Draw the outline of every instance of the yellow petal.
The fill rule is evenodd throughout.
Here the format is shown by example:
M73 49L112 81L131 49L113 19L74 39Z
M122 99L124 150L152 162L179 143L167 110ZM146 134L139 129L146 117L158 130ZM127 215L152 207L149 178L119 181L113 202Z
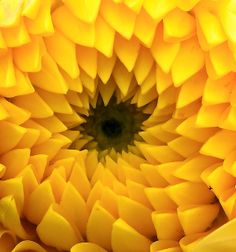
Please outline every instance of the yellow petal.
M126 197L120 196L118 199L118 206L119 216L128 224L136 230L141 234L146 236L150 238L154 236L155 234L154 226L153 226L151 218L151 210L139 203ZM138 219L139 221L136 220Z
M83 236L85 236L86 232L86 227L88 219L88 212L86 204L83 198L82 197L71 183L69 182L66 186L61 199L60 204L60 205L65 213L65 216L73 221L73 222L78 228Z
M102 98L105 106L108 104L111 98L115 91L116 87L115 82L113 80L109 80L111 81L108 81L108 84L107 82L105 86L102 82L98 87Z
M225 251L230 252L234 252L236 248L235 241L235 233L234 231L236 223L236 219L233 220L228 222L204 238L199 241L191 250L191 252L199 252L204 250L204 252L209 252L213 251L218 252Z
M197 115L196 124L201 127L217 127L219 124L220 118L223 112L227 109L227 105L223 104L219 104L215 105L202 105Z
M132 78L133 74L132 72L128 72L124 65L122 63L118 62L118 64L117 62L113 71L113 76L116 83L118 87L124 96L127 95Z
M26 131L24 128L8 122L2 121L4 122L0 122L0 152L1 154L10 150L16 146L20 141L26 132Z
M195 204L204 204L212 202L215 196L214 195L208 188L205 184L200 183L188 182L184 182L174 185L168 186L166 189L167 193L170 197L177 205L182 206L180 205Z
M138 57L135 64L133 71L134 71L134 74L138 83L139 84L140 84L144 81L151 69L154 61L152 56L148 49L144 48L146 47L141 47L139 51Z
M50 132L55 133L63 132L67 130L67 127L55 116L50 117L41 119L34 120L37 122L45 128L49 130Z
M87 1L83 0L76 1L70 0L63 0L63 1L70 11L81 20L85 22L90 23L94 22L97 16L99 9L101 0L91 0Z
M96 244L88 242L84 243L85 242L80 242L82 243L79 243L73 246L70 251L73 252L108 252Z
M8 0L5 0L1 2L0 7L0 26L3 27L8 27L13 25L16 24L19 19L21 8L23 4L24 1L23 0L17 1L19 0L14 0L9 2Z
M24 45L30 42L30 38L29 36L26 28L24 22L21 21L18 25L7 29L3 29L2 32L4 39L8 47L16 47Z
M207 168L215 163L217 163L218 159L202 155L198 154L197 153L195 157L191 157L189 158L184 162L179 167L174 173L174 174L176 177L190 181L196 182L200 182L202 181L200 176L203 171Z
M27 95L14 98L14 102L16 105L25 109L31 113L32 117L38 118L42 118L52 116L53 114L53 112L46 102L44 102L42 98L35 92L35 93Z
M108 187L104 187L103 190L101 197L100 203L112 216L117 218L118 214L117 196L115 192L109 188Z
M173 200L172 201L166 192L165 188L159 188L151 187L149 188L145 188L145 192L150 202L154 208L156 210L159 212L163 211L164 212L173 210L174 211L177 207Z
M222 117L221 117L219 122L219 126L224 129L235 130L235 124L236 126L235 118L235 114L236 112L235 107L229 106L224 112L223 114L222 112Z
M9 118L9 114L6 110L2 105L1 103L0 108L0 120L5 120Z
M150 241L144 236L139 233L133 228L129 226L126 222L121 219L119 219L113 224L112 235L112 241L111 239L112 244L112 248L114 252L128 252L126 251L133 252L145 252L149 251Z
M70 75L71 78L77 78L79 74L79 70L76 55L76 49L75 44L61 34L59 31L55 30L54 34L51 36L45 38L45 43L48 51L57 64Z
M148 47L150 47L153 41L155 34L157 23L156 21L152 19L144 9L141 9L141 10L137 16L135 24L134 33L136 37Z
M22 211L24 206L24 190L22 177L18 177L16 178L8 179L3 181L2 180L0 184L1 192L1 198L11 195L13 197L14 197L16 208L20 216L22 215Z
M226 130L221 130L207 140L205 144L202 147L200 151L203 155L204 154L215 157L224 159L226 155L236 147L236 143L233 141L231 140L235 138L235 133L234 131Z
M62 92L67 94L71 91L74 91L80 93L83 91L83 87L80 77L78 77L74 79L73 79L61 69L60 70L61 74L64 79L66 84L68 85L68 89L69 89L67 93L66 92Z
M134 31L135 21L136 16L134 12L127 7L122 3L116 3L112 1L107 0L103 0L101 4L101 8L100 10L103 17L111 27L115 30L121 35L127 39L130 39ZM122 13L122 16L119 14Z
M230 41L235 42L236 40L236 33L234 29L234 27L236 23L235 6L235 2L231 0L232 1L226 1L222 3L223 4L219 6L219 14L222 25L226 34Z
M6 168L4 165L0 164L0 178L2 178L5 172Z
M149 0L145 0L143 5L144 5L145 10L148 12L153 19L157 19L159 21L169 12L175 8L176 6L176 5L175 1L169 0L160 0L153 2L155 1Z
M31 20L32 19L25 19L26 27L27 25L27 30L32 34L49 35L53 33L54 31L54 30L51 18L51 0L45 0L42 2L40 2L40 6L35 19Z
M131 180L127 180L127 187L130 198L135 201L142 204L148 208L150 208L151 210L152 207L149 200L148 199L144 191L146 187L145 186L141 184Z
M124 1L125 5L126 5L132 10L137 13L139 13L141 8L142 8L143 0L134 0L136 1L130 0L126 0Z
M50 181L51 187L53 191L55 198L56 202L60 202L61 198L66 186L66 183L65 178L63 173L63 175L61 174L59 169L54 169L50 175L48 179Z
M72 246L81 241L81 237L77 234L69 222L60 214L59 209L57 205L52 205L48 210L39 224L36 229L39 236L42 241L47 245L55 247L58 249L69 250Z
M5 40L4 40L2 32L0 30L0 48L4 50L2 50L3 55L7 50L7 48L6 50L7 46Z
M40 72L30 74L30 78L32 82L36 86L45 90L55 93L65 94L67 92L68 88L67 84L66 83L58 69L58 67L52 58L49 54L45 54L42 58L42 68ZM48 82L49 83L51 84L49 86Z
M116 57L114 53L112 56L113 57L108 58L101 54L98 54L98 64L97 69L98 75L101 79L104 84L106 84L108 81L111 75L116 61Z
M69 180L68 179L71 173L73 165L74 165L75 161L75 157L66 157L68 158L63 158L56 161L51 165L46 168L44 175L47 177L51 175L56 168L56 175L60 175L64 180ZM63 187L63 192L67 189ZM64 181L62 182L64 185Z
M19 175L18 175L21 180L20 182L23 184L24 188L24 195L25 199L29 196L32 191L38 186L38 182L35 176L35 174L33 170L33 166L30 164L28 164L20 173Z
M27 240L23 241L22 241L16 245L14 249L13 248L12 252L22 252L26 250L31 250L37 252L45 252L47 251L40 246L40 245L33 241Z
M80 78L81 82L83 83L83 87L89 92L87 93L91 95L91 97L94 97L95 93L96 93L95 88L96 90L97 82L98 82L97 79L94 79L90 77L87 73L82 70L81 69ZM96 100L95 98L93 101L94 102L94 106L95 106ZM92 102L91 100L91 105L93 106Z
M182 84L178 97L177 104L176 103L177 108L183 107L191 103L201 97L203 94L204 89L207 76L205 73L206 72L200 72ZM191 91L195 90L194 91L194 92Z
M40 6L40 0L28 0L24 2L23 10L22 11L22 15L23 15L29 18L34 19L36 18L36 16L38 13Z
M15 85L10 87L5 87L1 88L0 86L0 94L6 97L13 97L21 95L25 95L30 94L34 92L34 89L29 79L27 74L20 71L15 67Z
M235 69L236 63L231 51L230 50L228 47L227 43L224 43L211 49L209 53L209 59L216 75L219 77L223 76L229 73Z
M0 221L4 227L11 230L18 236L22 239L28 239L32 238L32 235L28 234L23 227L21 223L20 217L16 207L16 204L14 199L12 196L8 196L3 198L0 200L0 213L1 211L0 217Z
M147 184L147 183L141 171L140 170L133 167L130 164L123 160L119 159L118 162L119 167L120 171L119 172L121 171L123 176L124 176L125 180L131 180L138 183L145 185Z
M2 164L6 165L8 167L4 176L6 179L9 178L13 178L19 174L19 173L28 163L30 155L30 150L28 149L14 149L3 155L2 155L0 159Z
M157 165L156 168L157 172L170 184L176 184L181 182L183 181L175 176L175 172L182 163L183 162L177 161L173 161L175 162L168 162L161 164Z
M85 119L73 110L72 114L57 114L57 116L63 123L64 124L69 128L73 128L79 125L85 121Z
M225 171L221 165L217 165L219 166L217 168L215 164L215 167L213 166L210 167L202 173L202 177L205 177L204 181L208 184L207 185L211 187L216 195L219 197L219 195L223 195L221 194L226 191L231 189L234 185L236 180L235 179L232 175ZM209 169L210 174L207 175L208 169Z
M156 88L158 93L160 94L162 93L169 88L172 84L172 78L169 72L168 74L164 72L163 71L158 65L156 68Z
M181 238L184 234L176 212L172 211L166 212L158 212L158 211L152 213L152 217L153 223L155 227L158 239L161 240L177 240Z
M178 214L179 220L181 224L186 235L191 234L200 233L205 231L210 227L217 216L219 212L219 205L217 204L209 204L207 205L200 205L202 206L196 205L197 206L191 205L193 206L179 207L178 210Z
M209 48L213 47L219 44L220 44L226 40L226 36L223 29L219 19L215 14L205 8L195 8L196 13L196 17L200 27L201 31L203 34L205 41L206 41Z
M178 242L171 240L160 240L162 241L157 241L152 243L150 248L150 252L160 251L161 252L181 252L181 250L179 246Z
M162 27L158 27L155 38L152 45L151 50L153 56L156 61L163 71L163 72L167 73L169 72L176 57L180 49L180 44L178 43L168 43L163 40Z
M82 167L82 166L77 163L76 163L73 168L71 173L69 181L71 181L71 182L75 187L84 199L87 199L88 196L90 191L91 186L88 179L86 174Z
M41 66L41 51L38 38L32 35L30 43L27 44L17 48L13 49L13 52L14 60L19 69L25 72L35 72L40 70Z
M186 158L192 155L193 154L197 153L199 149L200 149L202 144L188 138L182 136L175 139L168 143L168 146L170 146L172 150L176 151L178 153L182 156Z
M201 238L207 235L207 234L205 231L204 233L200 233L194 234L189 235L182 238L179 243L182 250L186 251L187 252L191 251L196 245Z
M0 57L0 78L1 82L0 87L3 88L7 88L12 87L16 84L16 80L14 68L12 59L12 55L10 52Z
M9 115L8 121L19 125L23 123L29 119L30 115L30 113L16 106L12 103L8 102L6 99L2 98L1 100L0 98L0 102L3 107L7 112Z
M105 209L97 202L93 207L92 211L89 217L87 225L87 237L88 241L93 242L104 248L108 250L111 250L111 236L112 226L115 221L115 218ZM103 225L103 231L101 232L98 227L102 227Z
M66 98L63 94L52 94L52 93L41 89L37 89L37 92L42 99L44 100L54 113L72 114L73 112L71 107Z
M198 43L196 38L195 38L184 41L182 44L174 62L171 70L173 81L176 86L178 86L202 69L204 65L204 55Z
M137 146L143 154L147 159L149 161L150 159L151 163L163 163L168 162L181 160L183 159L181 155L178 154L174 151L168 146L164 145L157 146L148 144L143 144L144 143L137 145Z
M42 154L40 155L31 156L30 159L29 163L32 164L32 168L34 172L35 176L39 183L42 180L47 163L47 156L43 154Z
M26 135L27 135L24 141L28 142L32 142L32 140L31 138L35 139L35 143L33 140L33 143L38 144L40 144L48 140L51 136L52 135L51 132L39 124L32 120L28 120L28 121L24 123L24 125L27 129ZM38 135L36 132L39 132L39 137Z
M200 0L188 0L183 2L182 0L177 0L176 3L179 8L185 11L188 11L192 9Z
M231 188L225 191L226 192L221 193L220 201L219 201L228 219L231 220L235 218L235 203L236 195L234 191L235 190Z
M91 190L91 191L88 197L87 202L87 206L90 212L92 210L93 206L97 200L99 200L101 197L104 187L100 181L97 181Z
M137 59L139 52L140 45L138 41L135 37L133 37L129 40L125 40L125 39L118 35L117 35L115 40L114 49L116 53L117 56L127 69L129 72L132 71L133 68Z
M182 11L178 9L175 9L169 13L165 16L163 20L164 30L164 40L167 41L171 42L175 42L189 38L194 35L195 31L195 21L192 15L191 15L184 11Z
M156 168L157 166L150 164L141 164L140 168L143 174L150 185L154 187L160 187L167 186L168 184L166 180L158 173L155 171L157 171Z
M179 89L176 89L176 88L172 86L166 90L161 94L160 95L158 99L158 105L157 105L159 109L162 109L167 107L175 103L178 95Z
M113 53L113 46L115 37L115 33L114 29L109 26L101 16L98 16L96 22L95 27L96 31L95 40L95 48L102 53L107 57L111 57Z
M26 202L26 204L25 213L28 220L35 224L39 224L47 210L50 205L55 202L55 200L50 183L48 182L50 181L45 181L36 188L29 197ZM44 199L42 204L38 204L36 203L40 201L40 199Z
M14 247L16 242L16 238L14 234L11 231L5 230L2 228L0 228L0 247L1 251L5 252L12 251Z
M85 23L74 16L72 14L65 6L61 6L54 11L52 17L54 25L67 37L72 41L75 43L85 46L92 46L94 45L95 37L95 29L94 24ZM70 29L67 28L70 27Z
M31 149L33 155L40 154L44 154L48 155L49 160L53 159L53 158L58 152L62 147L62 146L66 145L62 139L52 138L48 140L47 141L42 143L35 146Z
M83 70L92 78L94 79L96 77L97 73L97 51L93 48L84 47L80 46L77 46L77 55L78 63Z
M17 145L16 147L19 148L31 148L34 144L35 146L36 142L40 139L40 134L39 130L28 128L26 128L26 132L20 141Z
M233 151L229 153L226 157L223 163L223 168L229 173L234 176L235 176L235 151Z

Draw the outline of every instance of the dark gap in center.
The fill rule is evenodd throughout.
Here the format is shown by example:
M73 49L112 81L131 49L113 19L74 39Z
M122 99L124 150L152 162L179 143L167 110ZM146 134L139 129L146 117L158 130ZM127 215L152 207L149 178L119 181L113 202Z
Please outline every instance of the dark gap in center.
M114 138L119 137L122 133L122 127L121 122L120 122L114 118L110 118L103 121L101 125L102 131L106 137L110 138Z

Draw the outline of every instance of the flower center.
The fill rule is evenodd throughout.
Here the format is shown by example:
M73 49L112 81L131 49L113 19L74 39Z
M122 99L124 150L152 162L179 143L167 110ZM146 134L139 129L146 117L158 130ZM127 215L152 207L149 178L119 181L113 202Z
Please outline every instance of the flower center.
M101 124L101 127L104 135L108 138L112 138L119 137L122 133L122 126L121 122L117 120L114 118L104 120Z
M86 117L86 122L82 124L80 130L84 137L88 137L93 138L92 142L95 142L98 150L104 150L113 148L120 153L123 150L127 150L128 145L132 145L136 134L141 130L141 126L143 121L147 119L148 115L143 113L142 110L137 108L136 105L130 104L130 101L123 102L117 103L117 99L113 96L107 105L105 105L100 97L99 97L95 108L90 108L90 113L88 117ZM91 142L84 147L89 149Z

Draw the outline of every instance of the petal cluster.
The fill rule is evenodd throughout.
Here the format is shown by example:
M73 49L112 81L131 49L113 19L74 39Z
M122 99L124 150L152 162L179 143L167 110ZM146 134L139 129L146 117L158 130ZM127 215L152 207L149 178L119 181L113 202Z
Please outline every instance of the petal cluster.
M191 252L224 250L228 252L235 251L236 181L236 27L236 2L232 0L76 0L1 0L0 6L0 251L9 252L33 251L38 252L55 252L59 251L82 252ZM142 130L135 137L134 145L129 145L128 150L118 153L113 149L98 151L89 137L77 129L84 123L91 107L95 108L99 96L106 105L114 94L119 102L129 101L150 116L142 125Z

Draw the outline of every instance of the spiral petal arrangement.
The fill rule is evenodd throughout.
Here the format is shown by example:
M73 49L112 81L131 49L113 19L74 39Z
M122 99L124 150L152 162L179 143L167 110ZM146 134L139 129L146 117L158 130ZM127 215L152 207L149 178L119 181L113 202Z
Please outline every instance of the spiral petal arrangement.
M231 0L44 0L0 0L0 7L0 252L55 252L59 251L86 252L188 252L236 251L236 99L236 2ZM113 147L98 149L96 140L85 131L83 126L100 99L106 107L114 96L118 102L135 106L139 113L147 114L133 140L119 152Z

